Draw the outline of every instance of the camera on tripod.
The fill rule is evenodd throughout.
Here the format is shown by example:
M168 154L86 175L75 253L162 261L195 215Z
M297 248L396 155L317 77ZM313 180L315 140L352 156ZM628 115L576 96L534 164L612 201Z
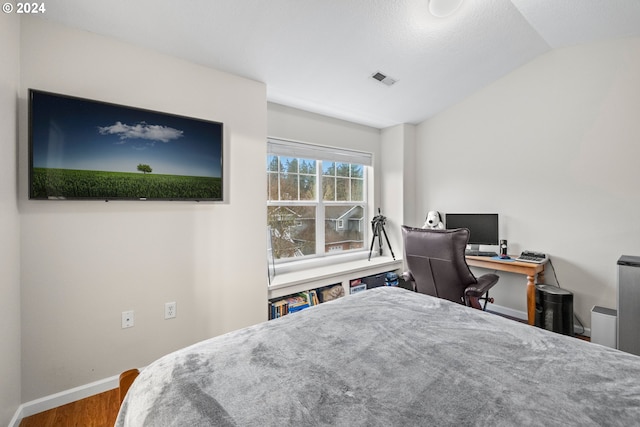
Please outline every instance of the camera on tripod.
M378 214L371 220L373 235L370 247L369 257L368 260L370 261L372 253L373 248L375 243L376 237L378 238L379 250L379 255L382 256L383 254L383 246L382 237L383 233L392 256L395 261L395 256L392 249L384 226L386 222L386 217L381 214L380 208L378 208Z
M382 215L379 214L374 217L371 222L374 229L379 226L383 228L386 222L386 217Z

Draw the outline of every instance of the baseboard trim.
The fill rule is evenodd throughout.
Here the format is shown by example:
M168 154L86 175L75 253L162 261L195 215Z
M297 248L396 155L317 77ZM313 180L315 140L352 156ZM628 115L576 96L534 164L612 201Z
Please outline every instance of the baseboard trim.
M21 404L8 427L19 427L20 423L23 418L79 400L117 388L119 383L119 375L111 377L67 390Z
M487 311L492 312L514 318L523 321L527 321L528 317L527 313L525 311L521 311L498 305L494 304L487 305Z
M20 424L23 417L21 413L22 404L16 412L11 420L8 425L8 427L19 427Z

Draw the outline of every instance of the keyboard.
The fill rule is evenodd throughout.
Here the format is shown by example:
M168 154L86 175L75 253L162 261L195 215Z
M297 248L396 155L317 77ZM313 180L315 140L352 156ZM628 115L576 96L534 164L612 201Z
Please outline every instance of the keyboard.
M489 251L487 251L466 250L465 253L466 256L473 256L492 257L496 257L499 255L495 252Z
M546 254L537 252L529 251L523 251L520 256L515 260L517 261L521 261L533 263L543 263L547 258Z

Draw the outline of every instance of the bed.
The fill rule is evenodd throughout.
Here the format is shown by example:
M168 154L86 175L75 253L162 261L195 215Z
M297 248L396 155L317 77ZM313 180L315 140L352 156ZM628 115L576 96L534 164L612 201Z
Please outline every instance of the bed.
M394 287L380 287L319 305L299 312L207 340L164 356L143 369L129 390L121 407L116 426L350 426L479 425L483 426L548 425L638 425L640 421L640 357L571 337L558 334L443 300Z

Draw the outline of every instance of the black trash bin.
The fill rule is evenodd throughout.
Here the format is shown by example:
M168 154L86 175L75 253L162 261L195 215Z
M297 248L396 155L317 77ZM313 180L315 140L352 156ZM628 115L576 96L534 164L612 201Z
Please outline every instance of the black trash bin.
M535 292L536 309L535 316L535 325L548 330L570 336L574 336L573 317L573 295L571 292L555 286L543 284L537 284Z

